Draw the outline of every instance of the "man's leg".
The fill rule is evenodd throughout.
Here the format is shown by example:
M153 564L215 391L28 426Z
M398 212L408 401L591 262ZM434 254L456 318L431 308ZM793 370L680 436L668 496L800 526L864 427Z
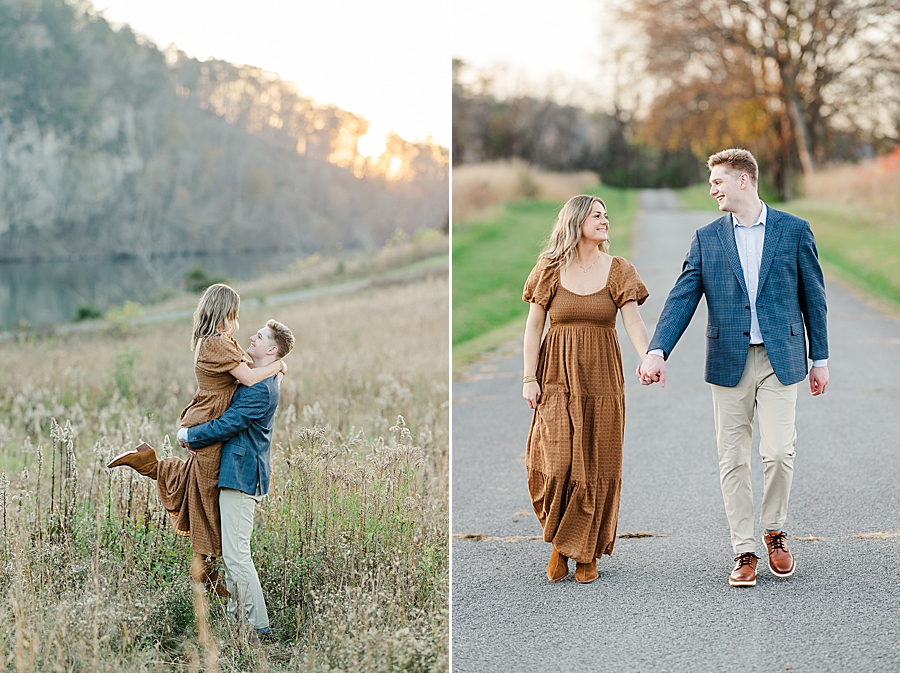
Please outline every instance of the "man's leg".
M764 468L764 489L761 507L761 524L765 530L779 531L785 523L792 480L796 441L795 412L799 384L783 385L777 380L766 355L765 363L771 373L762 380L757 393L760 435L759 449Z
M724 387L711 384L717 440L720 480L726 512L730 528L733 552L737 555L757 550L754 534L754 514L750 463L752 440L752 430L755 400L755 368L751 349L741 378L736 387Z
M763 537L767 552L769 570L778 577L787 577L794 573L796 563L786 543L787 536L782 530L787 514L790 489L792 482L796 440L795 417L796 403L799 384L782 385L771 372L761 381L757 394L757 405L759 413L760 439L760 453L764 467L764 489L761 510L761 523L766 532ZM765 362L768 372L772 371L767 356Z
M222 488L219 492L223 554L223 561L225 566L227 587L231 595L228 604L228 609L239 622L245 619L256 631L269 628L268 615L258 576L250 554L250 539L252 534L255 508L262 496L252 496L236 490Z

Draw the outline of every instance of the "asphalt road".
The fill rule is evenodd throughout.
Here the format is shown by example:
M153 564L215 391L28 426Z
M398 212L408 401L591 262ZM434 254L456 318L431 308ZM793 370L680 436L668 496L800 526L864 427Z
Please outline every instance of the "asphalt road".
M732 588L726 582L733 560L718 478L710 392L703 378L705 307L702 301L692 324L669 359L667 388L640 386L633 373L639 359L620 328L627 387L627 409L619 535L642 532L655 536L618 539L614 554L598 561L599 581L581 586L571 577L556 585L548 582L544 571L550 551L530 506L523 460L531 413L522 397L520 344L512 344L495 357L474 366L452 388L452 669L459 672L646 671L900 671L900 322L874 310L828 278L831 382L827 394L815 399L802 387L797 412L798 443L787 530L798 567L792 578L777 579L762 565L755 588ZM652 294L641 310L651 334L668 291L676 279L693 230L711 220L715 214L680 211L670 192L646 192L635 228L633 261ZM753 463L757 516L761 494L761 463L755 449Z

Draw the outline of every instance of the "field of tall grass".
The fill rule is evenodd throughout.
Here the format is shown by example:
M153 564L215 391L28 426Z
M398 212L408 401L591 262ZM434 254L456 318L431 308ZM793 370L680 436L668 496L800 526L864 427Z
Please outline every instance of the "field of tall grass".
M272 644L251 646L226 616L223 600L194 589L188 579L190 542L174 534L151 481L126 468L105 469L110 457L145 440L164 455L185 455L174 439L180 412L195 390L189 346L190 321L57 337L23 336L0 345L0 506L2 510L0 548L0 653L8 670L111 671L335 671L448 670L448 484L449 412L447 323L449 291L445 270L423 279L300 304L241 308L240 344L272 317L291 327L297 340L282 387L273 445L271 490L258 509L252 548L276 637Z
M462 222L473 219L502 204L528 199L532 200L565 201L570 197L598 184L600 178L594 173L585 171L569 173L560 173L545 171L532 166L520 159L512 159L481 164L464 165L453 169L452 200L453 223Z
M461 365L522 332L528 307L521 299L524 283L550 233L559 210L568 198L580 193L596 194L602 197L607 206L610 222L611 254L627 257L630 253L631 226L637 211L637 191L618 189L599 184L594 174L554 174L535 172L524 164L494 163L454 169L453 282L453 333L454 365ZM483 185L499 185L486 202L495 205L457 222L458 173L464 169L480 176ZM543 197L526 198L521 192L509 191L501 186L509 182L511 167L532 172L534 182L545 180L557 190L545 189Z

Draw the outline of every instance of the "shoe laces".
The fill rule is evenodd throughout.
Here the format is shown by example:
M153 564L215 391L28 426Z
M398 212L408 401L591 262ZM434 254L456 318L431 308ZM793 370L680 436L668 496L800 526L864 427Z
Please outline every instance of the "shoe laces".
M767 542L773 550L777 549L782 551L786 551L785 542L786 538L786 534L782 531L775 534L768 538Z
M745 552L735 557L736 567L739 568L745 565L752 565L754 559L759 559L753 552Z

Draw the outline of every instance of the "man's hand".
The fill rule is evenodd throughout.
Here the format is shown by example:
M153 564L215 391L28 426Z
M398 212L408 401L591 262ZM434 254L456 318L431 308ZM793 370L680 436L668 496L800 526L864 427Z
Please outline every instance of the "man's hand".
M540 399L541 393L540 385L534 380L523 385L523 398L527 401L530 408L535 410Z
M665 388L666 372L666 367L665 360L658 355L648 354L644 358L636 373L641 381L642 385L650 385L655 382L659 382L661 387Z
M827 365L822 367L811 367L809 374L809 382L811 394L814 396L820 395L825 393L829 382L829 373Z
M183 448L191 455L196 455L196 451L192 449L187 441L188 435L188 428L182 426L177 433L177 439Z

